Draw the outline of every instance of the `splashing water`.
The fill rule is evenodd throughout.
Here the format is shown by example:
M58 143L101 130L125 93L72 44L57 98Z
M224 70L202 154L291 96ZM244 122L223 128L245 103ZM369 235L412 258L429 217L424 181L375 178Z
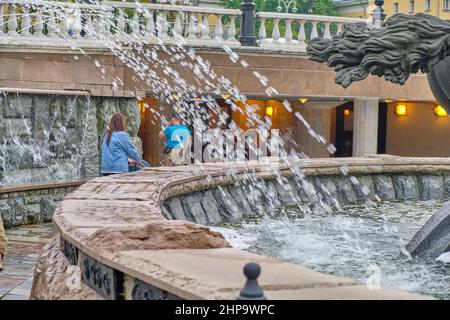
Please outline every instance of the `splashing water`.
M373 286L374 273L376 273L381 287L400 289L445 299L450 299L450 264L434 261L419 260L411 257L404 248L406 244L429 217L441 206L443 201L427 201L385 202L367 209L362 205L345 206L343 211L330 214L313 213L309 215L305 215L297 209L286 208L278 212L272 212L264 217L245 221L239 224L225 224L214 229L222 233L233 247L303 265L318 271L354 279Z

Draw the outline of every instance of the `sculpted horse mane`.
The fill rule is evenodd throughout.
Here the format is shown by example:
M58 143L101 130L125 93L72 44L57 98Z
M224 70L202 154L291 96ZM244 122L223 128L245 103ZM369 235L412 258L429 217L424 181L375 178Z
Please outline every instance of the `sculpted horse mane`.
M404 84L411 73L415 73L419 71L426 73L430 72L433 66L450 54L450 22L422 13L414 15L398 14L387 19L382 28L376 29L364 24L355 24L347 25L344 31L332 39L312 39L307 48L307 52L311 60L319 62L325 62L336 71L336 83L346 88L353 82L363 80L370 74L380 76L393 83Z
M345 88L354 82L365 79L369 74L383 77L388 81L401 85L405 83L411 74L420 71L428 74L428 80L431 89L438 103L450 111L450 22L425 14L419 13L415 15L398 14L391 17L379 28L362 24L355 24L347 25L344 31L331 39L312 39L307 48L307 52L311 60L327 64L336 71L335 82ZM407 246L407 250L413 255L425 258L438 258L441 254L450 255L450 201L443 208L434 214L416 234Z

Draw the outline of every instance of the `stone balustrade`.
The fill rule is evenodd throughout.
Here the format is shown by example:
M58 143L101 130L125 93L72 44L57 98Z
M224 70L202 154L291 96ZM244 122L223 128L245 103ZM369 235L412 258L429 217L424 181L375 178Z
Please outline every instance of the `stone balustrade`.
M17 45L37 41L55 45L61 39L65 45L87 47L108 47L111 42L154 44L170 43L180 45L215 46L226 45L244 47L237 41L239 21L242 14L240 10L164 4L150 4L104 1L97 5L67 3L39 0L32 1L18 0L0 0L0 45ZM295 50L304 52L309 39L319 37L330 38L341 31L346 23L367 22L363 19L358 19L324 16L263 12L259 12L255 14L259 22L259 32L254 25L262 50L270 50L274 45L276 49L290 51ZM268 36L266 29L269 24L273 25L273 32Z
M306 46L310 39L321 37L331 39L334 35L338 34L342 31L346 24L361 23L367 23L367 20L363 19L349 18L330 16L307 15L301 14L280 13L268 12L260 12L255 14L259 22L259 28L258 35L260 46L277 46L281 48L302 50L306 50ZM270 24L274 25L271 35L267 35L266 26Z
M234 188L248 179L248 171L257 180L263 194L285 205L289 205L291 189L295 198L308 197L312 190L320 197L319 186L313 182L318 179L345 202L357 201L359 197L351 176L356 176L371 192L375 191L384 199L424 199L449 197L450 160L443 158L407 158L388 156L374 156L363 158L343 158L302 160L296 163L310 182L305 190L292 181L282 186L281 182L294 177L291 169L276 158L266 158L259 162L214 163L190 166L147 168L139 172L97 178L89 181L63 199L55 213L53 220L59 235L43 249L36 268L31 299L234 299L244 283L242 268L249 260L259 263L263 270L259 282L268 299L425 299L430 298L410 293L388 289L371 290L360 281L318 273L301 266L231 248L222 235L203 225L213 225L223 219L230 220L233 210L228 212L227 207L235 206L240 214L247 216L246 205L255 205L246 189ZM347 176L340 175L343 165L347 168ZM208 214L204 216L199 207L208 208ZM230 168L235 174L229 176Z
M48 1L32 1L2 0L0 4L0 35L17 36L40 40L44 37L48 39L57 38L64 38L68 40L91 40L103 45L111 39L123 41L143 41L170 42L183 45L187 43L212 43L220 41L236 42L236 21L241 15L240 10L236 10L160 4L144 4L113 2L105 1L98 5L63 3Z

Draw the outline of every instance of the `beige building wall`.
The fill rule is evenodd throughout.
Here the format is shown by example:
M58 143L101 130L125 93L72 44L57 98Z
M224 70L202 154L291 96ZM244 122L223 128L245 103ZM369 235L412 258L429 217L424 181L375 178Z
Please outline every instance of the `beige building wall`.
M439 117L435 115L433 111L436 104L432 103L407 103L407 116L397 116L395 113L395 106L400 103L388 103L387 120L386 153L401 156L424 156L428 157L439 156L450 157L450 117Z
M420 12L432 15L440 18L445 20L450 19L450 1L442 0L385 0L384 5L384 9L388 17L389 17L396 13L394 8L398 7L398 13L415 14ZM414 10L412 10L412 3L414 3Z
M371 15L371 11L369 8L369 0L349 0L347 1L341 1L336 3L336 7L340 16L344 17L357 18L369 18Z
M315 133L324 137L327 141L331 141L334 139L335 131L335 113L335 109L327 108L307 108L301 107L300 111L302 115L308 122ZM296 124L296 129L295 134L296 141L300 146L300 151L304 152L309 158L328 158L330 155L327 149L327 144L321 143L310 134L308 129L298 121Z

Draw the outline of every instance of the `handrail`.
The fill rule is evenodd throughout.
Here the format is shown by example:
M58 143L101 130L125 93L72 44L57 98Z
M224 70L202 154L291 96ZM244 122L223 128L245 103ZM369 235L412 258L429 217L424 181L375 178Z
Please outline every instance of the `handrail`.
M317 21L321 22L352 23L367 23L367 19L357 18L353 18L334 16L315 15L286 13L270 12L257 12L256 15L257 18L283 19L298 20Z
M230 9L216 8L193 6L177 5L165 4L143 3L134 3L122 2L104 1L103 3L112 7L119 8L130 8L137 9L139 8L166 11L190 12L197 13L205 13L214 14L227 15L240 16L242 12L238 9Z
M154 3L148 4L106 1L93 5L39 0L31 2L24 0L0 0L0 8L8 8L0 11L0 46L3 44L7 46L22 45L35 41L52 43L56 45L73 45L72 40L87 48L94 46L102 48L108 45L98 39L107 37L120 42L129 42L160 43L209 46L213 48L227 44L239 47L255 44L246 42L242 44L238 42L237 20L241 19L243 13L238 9L228 9ZM283 51L296 51L305 52L307 43L312 39L318 37L329 39L343 30L346 24L367 23L366 19L271 12L251 12L259 22L259 29L256 33L256 23L251 22L258 39L259 46ZM273 28L270 35L267 35L266 20L271 20ZM284 23L285 28L280 28L280 23Z

